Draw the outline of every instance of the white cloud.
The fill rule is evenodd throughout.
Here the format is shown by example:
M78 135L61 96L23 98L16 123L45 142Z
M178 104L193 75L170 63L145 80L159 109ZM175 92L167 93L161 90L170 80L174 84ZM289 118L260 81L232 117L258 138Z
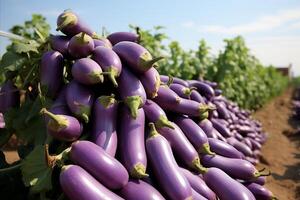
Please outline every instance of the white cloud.
M192 21L186 21L188 22L184 22L182 25L182 26L187 28L191 28L195 26L195 23Z
M289 29L291 30L296 29L300 29L300 21L290 24Z

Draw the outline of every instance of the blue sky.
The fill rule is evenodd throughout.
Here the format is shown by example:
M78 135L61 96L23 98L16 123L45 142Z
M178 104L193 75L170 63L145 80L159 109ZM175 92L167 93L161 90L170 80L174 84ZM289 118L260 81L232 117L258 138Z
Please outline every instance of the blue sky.
M76 0L78 1L62 0L41 1L33 0L0 0L0 30L7 30L15 24L23 23L24 20L29 19L32 13L41 13L45 15L51 26L54 34L56 16L65 9L71 9L78 13L94 30L100 32L103 25L110 31L124 31L128 30L128 24L140 25L143 28L149 29L156 25L161 25L166 27L165 32L174 40L178 40L185 49L195 49L200 39L204 38L212 48L212 53L215 54L224 47L223 39L233 37L239 34L244 36L249 47L253 53L265 64L271 64L279 66L284 66L292 63L295 74L300 75L300 0L267 0L263 1L259 0L222 0L210 0L203 1L199 0L187 1L169 0L159 1L155 0L149 1L112 1L93 0L89 1ZM0 53L2 54L7 44L7 39L0 38Z

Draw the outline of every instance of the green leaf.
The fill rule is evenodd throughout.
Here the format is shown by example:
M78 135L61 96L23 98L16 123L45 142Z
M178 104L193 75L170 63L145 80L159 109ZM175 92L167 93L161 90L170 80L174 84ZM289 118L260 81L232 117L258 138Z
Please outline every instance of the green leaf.
M34 148L34 150L23 160L21 168L24 185L28 187L32 187L30 189L32 193L38 193L48 191L52 189L52 170L51 168L47 166L47 163L45 157L45 152L44 147L45 146L39 145Z
M38 53L39 42L38 44L37 42L33 40L30 40L27 42L14 41L13 45L13 49L18 53L23 53L34 52Z
M22 66L25 60L24 57L23 57L19 55L14 52L10 51L8 51L2 56L0 64L0 73L2 73L8 71L14 71L16 70Z

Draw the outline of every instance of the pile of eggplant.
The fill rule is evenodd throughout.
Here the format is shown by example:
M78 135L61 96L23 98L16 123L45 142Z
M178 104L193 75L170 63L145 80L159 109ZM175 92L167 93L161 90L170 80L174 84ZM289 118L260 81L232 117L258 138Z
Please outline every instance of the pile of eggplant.
M175 200L201 200L208 199L235 200L274 199L273 193L263 186L269 173L264 170L257 170L255 166L260 156L260 149L266 138L260 123L252 119L249 112L241 109L234 103L226 99L217 88L217 83L201 80L184 80L159 74L155 67L161 58L153 58L147 50L138 43L140 39L138 34L127 32L115 32L104 38L98 37L73 11L67 10L58 16L57 27L64 35L50 35L51 50L43 54L40 69L40 80L42 87L47 89L47 95L55 99L50 109L43 108L41 112L44 116L48 134L58 141L66 142L70 146L62 152L61 163L69 163L62 166L59 179L61 187L68 200L99 200L103 199L154 200L168 199ZM70 73L73 79L68 82L64 81L64 73ZM73 62L71 69L64 69L64 62Z
M293 117L299 120L300 118L300 89L299 87L294 90L293 99L293 103L292 101L294 110L293 113Z

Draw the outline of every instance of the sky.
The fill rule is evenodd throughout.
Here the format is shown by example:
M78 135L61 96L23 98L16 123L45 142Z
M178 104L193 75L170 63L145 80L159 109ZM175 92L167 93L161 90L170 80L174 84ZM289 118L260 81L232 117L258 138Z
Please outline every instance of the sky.
M41 13L46 17L52 28L51 32L55 34L56 20L57 16L65 9L71 9L74 11L96 31L100 33L103 26L111 32L118 31L129 31L128 24L138 25L144 29L150 29L154 26L161 25L165 27L165 31L171 40L178 40L184 49L196 49L200 39L205 39L211 50L214 55L224 48L224 39L242 35L251 51L263 64L267 65L282 66L293 65L292 69L295 75L300 75L300 0L225 0L189 0L185 1L173 0L163 0L139 1L135 0L127 1L78 0L74 1L66 0L51 0L46 1L30 0L0 0L0 30L8 31L10 27L16 24L21 24L26 20L30 19L32 13ZM0 38L0 54L5 53L5 47L8 43L8 39Z

